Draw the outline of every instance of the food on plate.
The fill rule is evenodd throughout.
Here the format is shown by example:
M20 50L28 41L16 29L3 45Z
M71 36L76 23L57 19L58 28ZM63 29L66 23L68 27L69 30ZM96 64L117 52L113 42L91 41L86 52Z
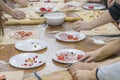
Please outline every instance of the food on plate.
M36 47L40 45L40 43L36 42L31 42L31 44L35 47L33 48L38 48Z
M35 56L27 58L28 59L25 59L23 64L20 65L22 66L33 66L35 64L41 64L42 62L43 61L38 61L38 55L35 55Z
M17 31L15 32L11 35L8 37L20 40L23 40L28 38L34 35L33 34L31 31Z
M79 39L79 35L78 34L74 35L72 34L62 33L58 35L62 40L78 40Z
M83 55L79 54L80 53L77 54L73 52L65 51L58 54L56 54L58 60L65 61L69 61L80 60Z

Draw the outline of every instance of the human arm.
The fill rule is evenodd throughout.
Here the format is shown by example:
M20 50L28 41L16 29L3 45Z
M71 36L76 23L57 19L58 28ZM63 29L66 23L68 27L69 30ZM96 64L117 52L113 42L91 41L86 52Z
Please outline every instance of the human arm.
M107 23L110 22L114 21L109 13L109 11L105 11L101 16L92 21L87 22L83 21L80 20L73 23L73 29L76 31L85 30L89 30L99 26ZM106 17L107 17L107 18L106 19Z
M81 60L85 60L85 62L87 62L98 61L108 57L114 54L119 51L120 51L120 44L119 46L120 42L120 38L118 38L118 39L113 41L98 49L90 52L87 52L86 55L81 58Z
M72 73L74 79L72 80L120 80L120 75L119 77L120 72L120 68L119 65L120 67L120 62L112 64L111 64L99 67L99 68L92 70L77 70L76 72Z
M23 7L27 7L29 2L29 0L9 0L15 3L17 3L21 5Z
M25 18L25 13L18 10L13 10L8 6L1 0L0 1L0 8L5 11L5 12L9 14L14 18L18 19L22 19Z
M74 23L73 24L73 29L77 31L83 30L92 29L101 25L108 23L108 22L117 21L120 19L120 1L118 0L116 0L116 2L113 1L112 4L114 4L110 7L109 7L108 11L107 11L102 15L93 21L88 22L78 21Z

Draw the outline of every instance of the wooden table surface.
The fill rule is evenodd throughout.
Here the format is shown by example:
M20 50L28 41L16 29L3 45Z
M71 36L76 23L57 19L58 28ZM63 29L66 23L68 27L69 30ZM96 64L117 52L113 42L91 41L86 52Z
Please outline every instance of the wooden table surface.
M77 49L82 50L86 52L87 51L91 51L96 49L102 46L103 45L99 45L92 42L94 41L90 40L87 36L85 40L77 42L72 43L64 42L57 40L56 39L54 36L55 36L55 34L51 34L48 32L53 31L67 31L71 28L68 26L63 26L53 27L47 26L49 27L43 27L40 33L40 39L45 40L47 43L48 44L46 49L39 51L33 53L36 53L41 54L45 56L45 62L47 62L43 65L39 67L31 69L21 69L15 68L9 65L9 64L5 67L4 66L5 70L24 70L25 72L25 74L27 74L31 73L35 71L38 71L41 75L49 73L56 71L59 71L67 69L65 68L65 64L63 64L56 62L52 60L52 55L55 51L63 49ZM16 49L15 48L14 44L8 44L4 45L5 44L1 45L0 46L0 59L8 63L9 63L9 60L12 56L19 54L24 52L25 51L20 51ZM70 23L65 23L68 24ZM2 71L2 68L1 69Z
M53 31L67 31L71 30L70 24L72 24L68 22L64 23L67 25L63 25L55 27L50 26L44 27L43 26L40 30L40 39L45 40L47 43L47 47L46 49L35 52L31 52L34 53L41 54L45 56L45 59L44 59L46 63L43 65L39 67L31 69L20 69L10 66L9 64L9 60L12 56L23 53L25 51L20 51L16 49L15 48L14 44L0 44L0 60L2 60L8 63L8 64L5 64L5 66L6 67L1 67L0 70L2 71L7 70L5 71L10 70L24 70L25 74L26 75L31 73L35 71L38 71L40 75L51 73L51 72L65 70L66 68L65 69L65 64L63 64L56 62L52 60L52 55L55 51L63 49L76 49L80 50L85 51L85 52L94 50L101 47L102 46L104 45L99 45L92 42L94 41L90 40L88 36L85 37L87 38L82 41L71 43L63 42L55 39L57 38L53 37L55 36L55 34L51 34L48 32ZM32 25L28 25L31 27L34 26ZM72 16L70 13L68 16ZM34 25L35 26L33 27L37 26L39 25ZM20 29L19 27L21 27L21 26L17 26ZM16 26L12 26L15 27L16 27ZM23 27L25 26L22 26L22 28ZM0 65L3 65L4 66L3 64Z

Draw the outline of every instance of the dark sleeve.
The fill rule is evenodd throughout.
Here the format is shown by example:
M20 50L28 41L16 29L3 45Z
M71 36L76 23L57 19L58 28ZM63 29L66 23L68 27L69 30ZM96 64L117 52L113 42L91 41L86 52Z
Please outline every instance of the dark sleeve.
M120 18L120 4L114 3L114 5L109 8L109 12L112 18L116 21L118 21Z

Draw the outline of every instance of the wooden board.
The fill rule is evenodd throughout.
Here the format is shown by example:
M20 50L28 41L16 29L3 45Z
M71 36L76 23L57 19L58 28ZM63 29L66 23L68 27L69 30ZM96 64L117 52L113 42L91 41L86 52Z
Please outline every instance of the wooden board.
M53 73L41 76L42 80L72 80L72 78L68 71L61 71L57 72L53 72ZM35 76L33 76L27 79L28 80L37 80Z
M23 80L24 72L22 71L9 71L7 72L0 72L0 76L5 75L6 76L6 80Z

